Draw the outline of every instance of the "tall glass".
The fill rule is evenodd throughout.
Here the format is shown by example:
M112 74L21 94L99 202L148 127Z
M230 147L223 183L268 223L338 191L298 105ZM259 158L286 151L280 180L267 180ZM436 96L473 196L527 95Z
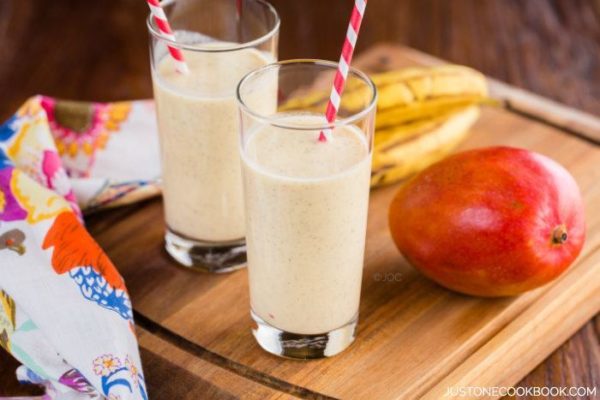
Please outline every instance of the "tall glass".
M159 31L153 19L149 17L147 23L151 39L151 65L160 140L164 206L167 229L166 234L166 251L181 264L213 272L227 272L243 266L246 260L244 214L241 173L237 134L239 122L235 100L235 89L240 79L248 72L276 60L279 25L279 18L272 6L261 0L180 0L162 2L172 28L176 33L176 42L168 40ZM187 74L178 72L167 50L167 44L181 50L189 70Z
M246 230L251 306L251 315L256 324L253 333L259 344L268 352L282 356L305 359L332 356L345 349L353 341L358 317L367 218L376 97L376 87L365 74L352 68L349 73L346 93L342 96L338 119L329 125L323 116L337 63L313 60L293 60L268 65L250 73L239 84L237 93L241 116L241 152L246 214ZM269 110L264 108L260 98L268 95L277 86L277 106ZM320 141L321 132L330 134L330 138Z

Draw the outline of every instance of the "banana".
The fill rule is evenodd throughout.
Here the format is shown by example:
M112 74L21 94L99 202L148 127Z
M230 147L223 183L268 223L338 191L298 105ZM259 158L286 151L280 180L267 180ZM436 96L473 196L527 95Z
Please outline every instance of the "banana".
M377 129L374 139L374 144L375 148L379 149L381 144L385 142L387 147L396 143L399 144L420 135L428 133L437 128L445 122L452 113L441 113L438 115L433 116L430 118L418 119L413 121L409 121L405 123L384 128Z
M380 100L377 107L381 110L393 107L403 107L415 104L425 104L431 100L443 98L448 100L468 97L483 98L487 97L487 88L485 77L480 73L468 67L453 65L443 65L443 66L423 68L409 68L385 74L372 78L378 82L387 82L387 84L380 83L376 84L380 90ZM397 81L391 81L392 75Z
M486 98L488 94L485 76L477 71L464 66L454 65L444 65L433 67L411 67L388 72L370 75L379 92L378 106L378 112L395 107L426 107L429 102L449 104L464 102L465 100L480 101ZM312 91L305 95L293 98L280 107L281 111L297 109L315 109L324 106L329 98L329 90L320 89ZM364 85L350 78L343 93L341 107L349 111L357 110L365 106L365 92L369 89Z
M426 104L422 103L417 104L406 107L402 107L383 110L378 113L376 117L376 129L380 130L389 127L397 126L407 123L412 123L421 120L428 120L440 116L446 116L461 110L471 105L480 103L482 99L472 96L465 96L460 99L449 99L443 98L428 101Z
M295 97L287 101L278 107L279 112L291 111L295 110L312 111L318 112L320 108L325 109L326 102L330 93L322 90L308 92L304 95Z
M477 106L471 106L463 110L455 113L443 120L435 122L427 128L422 130L420 135L415 136L407 141L397 140L392 136L389 140L380 142L374 146L371 180L371 187L377 187L393 183L406 178L415 173L440 160L450 153L468 134L469 129L479 117L480 111Z
M378 90L377 114L376 118L371 186L376 187L389 184L406 178L445 157L467 136L469 129L479 117L479 105L492 102L488 96L488 90L485 76L477 71L467 67L455 65L442 65L433 67L411 67L370 75ZM319 85L318 89L312 89L300 96L296 96L280 106L279 111L304 110L323 115L329 96L329 89ZM349 79L341 100L341 113L347 114L364 108L368 100L365 94L368 89L365 85L357 80Z

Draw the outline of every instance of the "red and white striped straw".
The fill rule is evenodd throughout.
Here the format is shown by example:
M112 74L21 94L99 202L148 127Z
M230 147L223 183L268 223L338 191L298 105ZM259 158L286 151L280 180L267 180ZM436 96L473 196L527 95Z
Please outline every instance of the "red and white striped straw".
M244 4L244 0L236 0L236 10L237 14L236 15L238 20L241 18Z
M146 0L149 7L150 7L151 13L157 26L164 37L172 41L176 41L175 37L159 0ZM167 45L169 52L175 63L176 70L181 73L188 73L189 71L181 50L168 44Z
M328 123L334 123L340 104L341 98L345 85L354 50L362 21L366 6L367 0L356 0L352 11L348 28L343 46L330 97L327 106L325 115ZM319 141L326 141L332 138L332 133L330 129L320 132Z

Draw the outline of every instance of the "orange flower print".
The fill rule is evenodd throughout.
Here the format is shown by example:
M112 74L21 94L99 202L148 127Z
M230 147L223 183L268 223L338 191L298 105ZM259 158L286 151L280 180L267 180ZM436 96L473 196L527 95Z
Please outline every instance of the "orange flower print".
M100 377L102 392L108 400L115 399L120 399L119 395L115 393L111 393L113 388L120 387L129 391L132 395L137 391L143 400L148 400L144 379L141 370L136 367L128 354L122 363L121 359L112 354L104 354L94 359L92 366L94 374Z
M109 376L121 367L121 362L118 357L108 354L106 354L96 358L93 362L93 369L95 374L101 376Z
M52 255L51 263L56 273L63 274L68 272L70 276L79 287L83 296L89 300L94 301L103 307L117 312L125 319L132 320L131 305L124 282L114 265L72 212L65 212L58 215L45 237L42 247L44 249L54 248Z
M122 278L113 264L100 247L92 238L73 213L69 212L63 212L57 217L45 238L42 248L47 249L54 246L54 251L52 257L52 264L56 272L60 274L67 272L75 267L86 266L90 266L104 277L113 288L125 290L125 286Z

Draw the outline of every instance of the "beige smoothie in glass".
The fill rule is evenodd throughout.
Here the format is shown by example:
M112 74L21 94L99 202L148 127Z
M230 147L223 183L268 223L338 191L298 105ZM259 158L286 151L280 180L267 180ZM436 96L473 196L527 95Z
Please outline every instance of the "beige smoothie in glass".
M283 331L304 334L317 334L334 330L354 319L358 311L362 273L368 203L371 158L364 134L354 127L337 128L333 133L334 140L329 143L318 142L319 131L289 131L269 125L249 135L242 158L247 216L247 245L251 302L253 312L267 323ZM292 118L296 124L319 121L320 117L301 116L285 118L280 122L288 122Z
M279 19L273 7L263 0L245 0L241 3L236 0L165 0L161 4L175 33L171 38L162 35L153 18L148 18L148 26L151 36L151 68L160 142L164 214L166 224L165 249L180 264L211 272L228 272L246 266L244 211L241 172L237 134L239 127L239 119L235 99L236 86L245 74L276 60ZM264 90L258 108L275 108L276 86ZM172 56L172 51L179 51L186 68L181 68Z
M273 61L269 56L254 49L244 49L232 52L214 53L200 52L187 54L186 62L190 71L187 75L177 72L174 60L167 56L160 62L154 81L154 91L157 110L161 147L163 186L166 222L169 228L174 232L193 239L211 242L243 240L245 234L241 174L238 150L238 118L234 95L234 87L247 72ZM226 48L228 43L207 43L207 48ZM265 96L265 102L272 101L272 97Z
M375 85L365 74L350 67L347 84L353 89L351 98L342 96L337 120L328 123L324 116L331 82L337 69L337 63L318 60L288 60L267 65L246 75L237 86L237 98L241 116L240 147L244 186L247 250L251 313L254 322L253 335L263 349L275 355L298 359L312 359L332 356L346 349L354 340L358 319L366 233L376 98ZM277 82L277 108L264 108L261 96L272 92L269 82Z

